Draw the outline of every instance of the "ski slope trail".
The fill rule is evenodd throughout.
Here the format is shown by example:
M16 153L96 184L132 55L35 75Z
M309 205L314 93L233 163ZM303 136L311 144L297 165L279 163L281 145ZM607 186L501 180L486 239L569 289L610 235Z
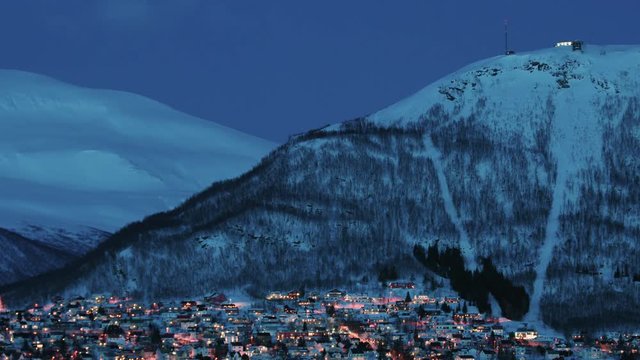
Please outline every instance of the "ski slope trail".
M533 293L531 299L529 312L527 318L532 321L540 320L540 303L544 289L544 285L546 278L546 273L552 259L554 250L559 241L559 237L558 233L559 227L559 217L564 199L564 195L566 190L567 171L563 170L558 172L552 200L552 206L548 218L545 231L545 240L539 252L539 261L535 269L536 275L533 286Z
M596 120L591 117L595 115L575 106L576 100L573 94L569 95L565 91L556 100L556 104L565 103L560 106L555 106L557 110L553 119L554 135L550 146L556 160L556 177L553 190L551 207L546 224L544 241L539 251L538 262L535 268L536 276L534 281L529 310L526 319L530 321L541 321L541 303L545 290L547 271L558 247L563 239L560 233L560 217L566 203L576 199L577 194L575 188L569 185L573 177L577 177L579 170L585 167L587 163L594 160L594 149L601 149L601 130ZM596 152L596 156L602 156Z
M456 229L459 235L460 249L466 265L467 269L472 270L477 269L477 266L475 253L456 207L450 192L442 163L442 155L432 142L430 135L426 134L423 138L424 144L426 151L425 155L432 161L437 175L440 190L444 204L445 210Z

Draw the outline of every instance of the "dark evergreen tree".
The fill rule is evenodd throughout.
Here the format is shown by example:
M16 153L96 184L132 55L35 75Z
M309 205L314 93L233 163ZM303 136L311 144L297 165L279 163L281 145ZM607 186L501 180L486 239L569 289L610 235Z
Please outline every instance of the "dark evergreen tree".
M335 307L333 305L329 305L325 307L327 316L332 317L336 316L335 315Z
M445 313L450 313L452 310L450 306L444 300L441 304L440 309Z
M156 346L161 344L163 342L162 341L159 329L154 325L150 325L150 332L149 337L151 344L156 345Z

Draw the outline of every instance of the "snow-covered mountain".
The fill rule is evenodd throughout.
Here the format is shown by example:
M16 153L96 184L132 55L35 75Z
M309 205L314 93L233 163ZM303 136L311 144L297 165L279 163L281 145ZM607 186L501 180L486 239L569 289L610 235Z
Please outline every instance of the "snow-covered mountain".
M276 144L207 121L189 116L142 96L124 92L81 88L39 75L13 70L0 70L0 227L26 238L72 256L79 256L95 246L105 235L147 215L174 207L194 193L202 190L213 182L239 175L254 166ZM21 251L5 238L0 249L0 263L8 265L19 259L29 259L35 255ZM0 284L20 276L20 271L11 276L11 265L0 276ZM30 268L32 276L39 268L39 261L21 260L21 264Z
M427 272L414 257L414 245L460 249L467 269L480 269L487 258L514 284L523 285L531 300L529 320L542 319L555 327L569 329L599 326L616 327L640 324L640 121L640 46L586 46L584 51L556 48L509 56L500 56L475 63L430 85L413 96L370 116L308 132L277 148L255 168L236 179L219 182L172 211L158 214L121 230L71 267L1 290L12 301L36 300L60 292L125 292L139 297L187 296L205 293L215 288L245 285L250 292L298 286L337 286L359 281L375 281L377 274L393 265L403 274Z

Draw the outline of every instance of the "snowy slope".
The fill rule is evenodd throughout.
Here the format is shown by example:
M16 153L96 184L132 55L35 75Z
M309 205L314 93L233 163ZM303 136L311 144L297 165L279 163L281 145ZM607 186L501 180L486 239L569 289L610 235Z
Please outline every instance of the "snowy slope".
M535 123L548 116L551 123L550 155L556 160L556 171L553 188L552 203L545 228L545 238L539 253L535 270L536 276L533 287L531 309L528 317L530 321L540 320L540 304L544 289L546 274L559 242L560 219L565 201L577 201L578 189L568 186L568 179L576 177L584 170L595 165L603 166L602 142L605 126L621 120L622 113L613 118L604 118L600 108L606 106L611 99L622 99L637 98L640 93L640 48L632 46L590 46L584 51L574 51L569 47L565 47L485 60L467 67L429 86L418 93L369 117L373 121L384 126L395 125L405 126L419 121L443 95L449 100L443 103L448 112L460 118L465 118L478 111L478 101L482 99L482 107L496 110L488 116L482 116L481 122L503 138L523 137L532 147L535 143ZM548 104L552 104L553 112L549 113Z
M249 169L273 147L273 143L203 120L180 113L150 99L124 92L87 89L66 84L39 75L3 69L0 73L0 199L0 226L11 227L21 223L80 224L109 231L113 231L127 223L157 211L171 208L195 192L218 180L234 177Z
M394 265L405 276L423 277L425 270L413 257L414 245L459 248L468 268L480 267L486 257L514 284L523 286L531 299L529 319L572 330L600 326L620 327L640 324L640 288L632 277L640 275L640 135L640 47L586 46L583 53L559 47L480 61L434 83L409 98L369 116L305 133L272 152L253 170L232 181L217 183L177 208L120 231L71 268L3 290L8 300L47 296L53 293L109 292L154 298L203 294L215 288L243 286L253 293L288 287L336 286L375 279L384 269ZM159 274L148 269L163 268Z
M104 237L103 231L112 232L125 225L155 212L167 210L216 181L237 176L254 166L275 144L214 123L183 114L157 102L134 94L116 91L88 89L66 84L44 76L13 70L0 70L0 226L37 241L44 241L59 249L67 249L73 254L84 253Z

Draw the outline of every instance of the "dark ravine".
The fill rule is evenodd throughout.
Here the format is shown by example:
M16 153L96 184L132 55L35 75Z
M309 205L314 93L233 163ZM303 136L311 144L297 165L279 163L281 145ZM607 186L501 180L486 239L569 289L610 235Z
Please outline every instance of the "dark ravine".
M460 234L446 210L436 169L424 142L426 136L441 154L445 181L478 264L490 259L488 278L500 278L506 287L490 290L499 294L509 288L531 294L559 169L569 176L559 217L559 242L553 249L541 302L542 319L556 328L568 329L606 327L618 328L640 324L640 286L632 280L640 267L640 159L632 154L640 147L640 95L635 78L640 80L640 69L632 64L619 69L620 73L600 74L594 64L608 64L608 56L637 56L633 48L618 55L599 52L580 54L544 52L499 58L465 69L427 88L409 105L401 103L400 108L298 135L263 159L255 168L236 179L218 182L171 211L157 214L123 228L93 251L64 269L1 288L0 293L10 305L41 300L58 293L125 293L143 299L200 295L215 289L243 287L252 295L283 288L347 286L364 279L374 282L381 269L396 268L400 276L421 275L427 270L413 257L416 244L425 249L436 245L440 252L461 247ZM565 120L574 115L573 99L584 93L590 94L574 106L593 115L583 121L592 127L578 132L599 128L597 144L587 156L604 159L565 169L558 150ZM509 299L514 314L522 315L525 302ZM570 87L557 86L557 72L568 79ZM629 276L613 276L616 267L629 269ZM454 101L439 90L456 87ZM511 108L504 104L520 104L522 97L535 100ZM518 91L502 92L503 86L515 86ZM585 274L582 269L595 267L601 271ZM397 119L387 114L408 114ZM596 81L587 76L604 76Z

